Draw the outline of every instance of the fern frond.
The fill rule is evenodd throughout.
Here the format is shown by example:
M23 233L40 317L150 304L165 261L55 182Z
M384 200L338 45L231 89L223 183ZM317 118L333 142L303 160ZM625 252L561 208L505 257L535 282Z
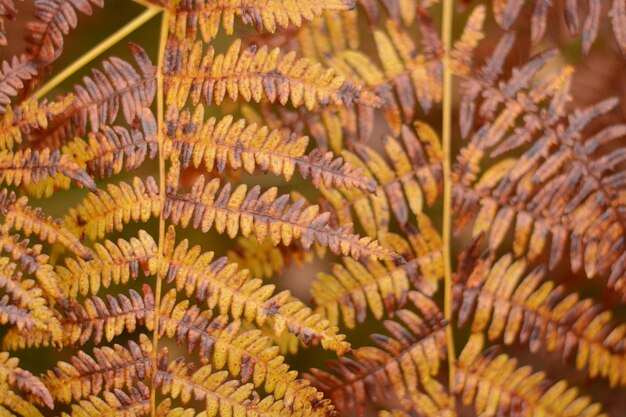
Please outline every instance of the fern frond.
M28 279L24 279L21 273L16 270L16 265L5 257L0 257L0 288L4 289L7 295L11 300L11 305L6 297L2 299L2 313L0 320L4 323L9 322L16 325L17 330L26 332L32 329L44 330L50 333L53 339L60 339L62 335L60 323L53 311L48 304L44 297L45 295L42 289L36 285L35 281Z
M288 290L274 295L274 285L263 285L262 280L249 277L249 271L238 269L237 264L228 264L228 260L224 257L213 260L214 256L212 252L202 253L199 245L190 249L187 239L175 245L175 228L170 227L167 234L164 252L164 263L161 271L162 277L169 283L174 282L177 291L185 291L188 297L194 295L200 303L206 302L211 309L217 308L220 314L229 314L236 319L242 317L249 322L254 322L260 327L265 322L271 320L276 334L280 335L286 330L300 336L305 345L320 342L325 349L334 350L341 354L349 350L349 344L344 341L345 336L337 333L339 329L330 326L328 322L313 312L300 301L293 300Z
M44 100L38 103L36 99L27 99L23 101L15 107L7 106L0 122L0 150L12 150L15 144L19 144L23 142L33 130L46 129L50 120L55 118L67 111L72 104L74 99L73 95L67 95L65 98L58 101L48 102Z
M58 241L62 245L78 256L85 260L90 260L93 256L91 251L81 243L79 239L70 231L61 225L59 221L43 214L40 208L33 208L28 206L26 197L17 197L14 192L10 192L5 188L0 193L0 208L4 216L4 222L1 229L5 233L12 229L23 232L27 236L34 234L38 235L41 239L52 244Z
M473 9L464 26L462 35L454 44L454 49L450 51L451 67L454 74L458 76L463 76L469 74L473 66L473 55L479 43L484 37L483 25L486 17L486 10L484 5L478 5Z
M128 341L128 348L116 344L112 347L95 348L92 357L81 350L67 362L58 362L55 368L48 371L42 380L56 402L67 403L97 395L102 391L109 391L116 389L131 388L135 383L151 376L153 372L151 352L151 344L147 336L140 334L139 343Z
M144 162L146 158L152 159L156 157L158 149L157 142L157 123L150 109L144 108L132 124L130 130L120 126L103 126L100 132L88 133L87 139L75 138L60 149L61 157L68 158L76 164L83 168L94 178L101 178L110 177L121 172L123 168L129 171L139 168ZM41 181L35 185L27 188L29 193L38 197L43 195L49 196L59 189L68 189L71 183L66 176L57 175L56 177Z
M523 343L529 343L531 352L536 353L542 346L549 352L558 351L565 361L575 357L578 370L588 366L589 377L604 377L609 379L611 386L626 385L626 356L622 350L626 329L626 324L615 325L611 313L589 299L580 300L576 293L567 294L562 287L556 287L552 281L543 281L544 269L540 267L525 275L526 263L522 260L513 262L511 256L502 257L494 263L493 257L486 254L477 263L470 276L457 275L454 290L454 308L458 313L458 325L462 326L472 319L472 333L486 333L490 342L503 337L504 344L511 344L518 340Z
M56 266L56 271L60 285L69 297L76 298L78 294L85 296L89 294L96 295L101 288L107 288L113 284L119 284L126 285L130 279L136 280L139 276L139 271L143 272L144 276L155 276L158 272L157 245L151 235L141 229L137 238L133 237L129 240L118 239L116 243L106 239L103 244L95 242L93 250L95 258L89 261L71 258L65 258L65 266Z
M255 387L263 386L265 392L273 394L276 399L283 399L287 408L295 412L320 411L325 415L334 409L328 400L323 400L323 396L305 380L297 379L297 372L289 370L284 357L278 353L280 348L274 346L271 339L262 335L260 330L242 331L240 320L231 321L225 316L212 317L211 310L202 310L195 305L190 307L188 299L176 304L176 290L170 290L162 299L159 316L160 324L160 335L166 334L170 338L175 338L179 344L187 346L189 353L199 347L199 354L203 363L210 363L216 371L228 366L229 375L240 378L243 383L251 381Z
M7 394L7 387L16 387L25 394L31 395L51 409L54 407L52 398L50 393L41 380L33 375L28 371L18 367L19 363L18 358L11 358L7 352L2 352L0 355L0 386L4 386L0 395L0 403L11 408L11 403L6 401L8 397L3 397L2 394ZM26 417L26 414L21 414Z
M468 134L473 124L478 94L482 89L485 98L480 106L480 116L493 121L483 124L459 156L454 172L454 208L458 213L454 229L461 232L475 216L473 235L490 231L489 246L494 250L502 243L511 224L515 224L513 251L518 256L524 254L532 261L539 258L551 237L549 267L554 269L566 255L568 242L571 267L574 272L584 269L589 278L608 271L611 275L610 283L615 286L626 270L623 235L626 225L625 209L626 183L623 170L624 152L610 147L626 134L625 125L609 125L591 136L587 131L588 125L614 108L618 102L613 98L581 110L571 111L565 108L569 97L570 68L554 72L529 86L533 78L555 54L553 50L541 54L522 67L514 70L511 77L497 87L493 86L501 71L501 65L512 44L510 35L500 42L492 58L481 72L481 78L466 83L461 113L461 129ZM488 152L495 158L512 151L523 153L518 159L504 159L486 170L480 179L476 181L484 155ZM510 132L510 128L520 118L524 124Z
M251 175L257 167L264 171L283 176L289 181L296 169L304 179L310 177L314 186L319 187L322 183L328 187L350 188L355 187L371 192L375 189L375 183L361 174L360 169L355 169L340 158L334 159L332 153L324 153L314 149L309 155L304 155L309 141L307 137L285 137L275 130L270 132L265 126L259 127L255 124L246 125L243 120L233 121L232 116L226 116L218 122L214 117L204 121L204 106L198 104L192 115L187 109L181 113L174 107L170 107L167 113L168 139L164 145L164 156L173 160L181 159L183 169L192 163L197 168L203 160L209 172L215 167L221 173L227 165L234 169L242 168Z
M409 213L420 214L425 203L431 207L440 195L442 187L442 173L441 162L443 157L438 137L430 127L417 121L415 127L417 135L406 126L402 127L402 144L391 136L384 139L385 153L391 162L391 166L378 152L368 147L362 147L358 152L359 156L346 152L342 153L345 159L354 166L363 169L365 174L376 178L379 184L376 194L367 193L356 190L339 190L322 187L321 190L324 197L332 207L339 224L346 224L353 221L352 210L369 236L375 237L379 231L389 230L390 211L401 226L409 223Z
M4 182L9 186L13 185L18 186L22 184L26 185L35 184L49 177L54 177L61 174L94 191L97 189L95 182L80 166L71 160L67 155L63 155L58 151L52 152L47 148L41 152L32 150L28 148L23 151L19 150L14 152L7 150L0 151L0 182Z
M70 109L50 121L49 126L45 129L33 131L28 139L34 146L58 149L69 140L87 135L89 125L90 132L98 132L102 127L111 125L116 121L121 109L125 121L130 124L147 108L151 106L156 93L156 68L152 63L147 53L137 45L130 42L129 46L139 71L127 62L116 57L111 57L103 62L103 70L92 69L92 77L83 77L83 85L76 85L73 104Z
M160 389L161 393L175 399L179 398L184 405L193 399L206 401L206 414L224 417L235 415L250 417L256 416L263 417L282 417L302 415L309 416L313 413L297 413L288 411L283 402L275 399L271 396L267 396L260 400L259 395L254 392L252 383L243 384L236 380L228 380L228 371L214 371L210 365L202 366L196 370L193 364L186 364L183 357L171 362L167 355L167 350L160 352L154 384Z
M11 61L2 61L0 72L0 113L5 113L7 105L11 103L12 97L15 97L25 86L25 82L32 79L37 73L34 63L26 56L13 56Z
M102 8L105 0L35 0L34 5L35 10L34 14L36 19L26 24L27 34L26 38L29 43L28 51L32 60L38 62L40 66L46 66L56 60L63 50L64 38L69 32L77 26L78 19L77 10L86 15L92 15L92 5Z
M395 311L406 303L409 291L412 287L429 296L435 292L440 274L432 275L432 266L438 263L439 252L431 252L415 258L408 242L398 235L384 232L381 236L381 241L387 247L402 255L408 261L404 264L399 265L389 262L384 263L363 258L359 263L351 258L344 258L343 264L332 264L330 274L322 273L318 274L311 287L312 302L316 312L329 320L332 325L338 325L340 313L346 326L351 329L364 322L367 316L368 305L375 318L380 320L385 312L392 317Z
M420 54L414 42L408 33L392 21L387 22L386 31L378 30L374 31L374 38L380 60L382 64L381 70L361 52L351 51L344 52L341 56L347 63L385 102L383 106L388 124L395 135L400 134L401 123L409 123L415 119L415 109L417 101L425 112L429 111L433 104L441 101L441 43L436 33L430 33L431 19L421 15L419 28L422 32L422 42L426 44ZM396 98L391 91L384 92L391 86L395 90Z
M153 217L159 217L161 206L158 185L152 176L144 180L135 176L132 186L124 182L117 185L111 184L107 185L107 191L99 190L95 193L90 193L78 207L70 209L63 221L64 226L76 236L86 235L90 240L102 239L105 235L114 231L121 231L125 225L131 221L144 223Z
M19 235L9 235L10 230L5 227L0 229L0 249L11 256L14 262L19 262L22 269L29 274L34 274L37 280L39 286L46 294L48 298L53 300L58 303L65 309L69 308L70 304L70 300L64 294L52 265L49 262L49 256L42 253L42 249L41 245L37 245L29 246L29 240L20 240Z
M69 414L63 412L62 417L99 417L103 416L118 417L139 417L149 415L151 410L150 395L150 389L141 382L135 387L128 388L128 393L119 389L115 389L112 391L106 391L102 394L102 398L95 396L91 396L86 400L82 400L78 403L72 404L72 408Z
M599 31L601 16L610 15L613 32L617 45L625 57L626 55L626 39L623 25L626 21L626 11L623 0L614 0L610 2L610 10L603 10L602 2L597 0L589 0L586 4L588 10L581 28L580 15L580 10L577 2L573 1L562 2L563 13L567 27L571 36L581 35L582 51L584 55L588 53L595 42ZM492 6L495 19L503 29L509 30L518 17L525 2L516 0L493 1ZM531 15L530 26L530 38L533 44L538 44L544 37L548 22L548 12L553 4L547 1L536 1Z
M354 9L355 0L275 0L268 1L250 0L220 1L202 0L190 1L186 0L176 4L175 8L171 14L169 25L169 31L180 39L196 40L198 30L206 44L216 37L221 22L227 35L232 35L234 30L234 19L236 15L246 24L252 24L259 32L265 28L268 32L274 33L278 27L285 28L290 24L297 27L301 26L304 20L311 20L316 16L321 15L324 10L333 11L341 11Z
M170 38L167 45L164 70L166 98L166 103L181 110L189 99L195 106L202 100L207 104L222 104L227 94L232 101L240 97L247 102L253 100L258 103L265 96L271 103L278 102L283 105L290 101L293 106L298 107L303 105L310 110L317 106L333 104L339 106L359 102L373 106L379 106L378 98L355 86L329 69L325 69L319 64L306 59L297 59L294 52L283 56L278 48L270 51L265 47L258 49L253 45L241 52L241 41L237 40L231 45L226 53L216 55L211 46L203 57L201 41L192 45Z
M94 296L85 300L82 304L75 302L64 313L60 320L62 331L62 337L56 339L50 331L37 329L27 332L19 332L14 329L9 330L3 341L3 345L8 349L13 350L35 347L56 345L61 346L80 346L91 340L98 345L103 340L110 342L114 337L126 332L131 333L135 331L138 326L145 324L149 331L154 327L154 297L149 287L143 286L143 296L134 290L129 290L129 295L119 294L115 297L107 294L106 302L101 298Z
M306 250L315 242L327 247L334 253L356 258L367 257L374 259L392 259L396 257L393 253L380 246L378 242L369 238L351 234L349 225L333 230L328 224L330 213L320 213L317 205L308 206L304 199L299 199L287 208L289 195L278 196L275 186L262 194L258 185L248 191L247 185L240 185L232 193L230 184L226 184L218 194L220 179L213 179L206 185L202 175L195 183L190 194L174 194L167 196L163 215L174 224L185 228L190 225L207 233L214 225L217 232L221 234L226 232L231 239L241 233L245 238L253 232L259 242L263 242L268 236L274 245L282 244L289 245L293 239L299 239Z
M433 377L438 373L440 362L445 356L445 320L434 302L418 292L410 292L408 297L421 313L423 318L408 310L398 310L395 315L404 323L387 320L385 326L392 336L375 334L371 337L378 347L364 347L353 350L350 356L330 363L329 367L334 373L313 369L305 377L328 396L342 413L357 411L359 415L364 415L368 400L381 404L385 404L391 395L391 401L397 401L409 411L419 404L429 403L429 410L440 410L450 406L446 390ZM419 391L420 386L427 394Z
M517 361L503 354L497 356L492 349L481 354L483 343L482 336L474 335L470 339L460 356L457 365L456 378L453 391L460 396L464 405L473 404L475 410L478 414L486 416L506 415L522 410L527 415L544 415L570 417L579 416L591 417L602 416L600 404L591 404L590 397L579 397L577 387L568 388L566 381L553 382L547 381L543 372L533 373L531 366L517 367Z

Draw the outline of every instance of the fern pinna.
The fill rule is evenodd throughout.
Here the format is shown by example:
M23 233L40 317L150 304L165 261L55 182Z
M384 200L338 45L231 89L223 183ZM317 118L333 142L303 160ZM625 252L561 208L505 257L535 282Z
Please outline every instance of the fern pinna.
M626 126L619 88L592 92L602 100L590 103L585 82L604 73L591 63L620 59L626 50L626 0L552 3L546 0L477 2L385 0L0 0L0 185L0 318L4 353L0 352L0 411L3 415L87 417L282 417L622 416L626 369ZM60 69L85 30L84 18L106 21L123 8L128 22Z

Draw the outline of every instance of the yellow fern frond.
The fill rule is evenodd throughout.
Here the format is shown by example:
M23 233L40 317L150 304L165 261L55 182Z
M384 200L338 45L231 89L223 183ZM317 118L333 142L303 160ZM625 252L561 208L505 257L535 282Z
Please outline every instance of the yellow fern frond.
M347 224L353 221L352 211L369 236L375 237L379 231L385 231L389 229L391 211L400 225L409 224L409 213L420 214L425 203L430 207L436 202L440 195L442 187L442 171L441 162L443 157L439 140L432 128L420 122L415 122L415 132L406 126L402 128L402 144L391 136L384 140L385 153L391 162L391 166L378 152L368 147L361 147L358 152L358 156L348 152L343 153L344 158L355 167L363 168L365 174L377 179L379 185L375 194L367 193L357 190L342 190L321 188L324 197L332 207L333 212L340 224Z
M100 239L115 230L120 232L129 221L140 222L147 222L150 218L160 216L161 202L159 194L159 188L153 177L148 177L144 180L135 176L132 186L124 182L117 185L111 184L107 185L107 191L99 190L95 193L90 193L78 207L70 209L63 221L64 226L76 236L86 235L91 240Z
M577 388L573 387L569 388L565 380L553 383L547 380L543 372L533 373L531 366L517 367L517 361L504 354L496 356L494 349L480 354L484 342L482 336L474 335L470 339L460 356L457 364L457 377L452 388L466 406L472 404L477 413L489 417L511 413L515 409L522 409L531 414L562 416L607 417L601 411L601 407L598 403L592 404L590 397L579 397Z
M319 64L306 59L297 59L294 52L283 56L278 48L270 51L265 47L257 49L254 45L241 51L241 40L235 41L225 54L216 55L211 46L203 57L201 41L189 46L186 41L180 43L173 38L169 39L166 53L165 80L166 103L179 109L183 108L189 98L195 106L202 100L207 104L222 104L227 94L232 101L240 97L245 101L259 102L265 96L271 103L278 102L283 105L290 101L293 106L298 107L303 105L310 110L319 105L333 104L339 106L358 102L374 106L380 106L378 98L346 81L343 77L337 76L333 70L325 69Z
M71 258L65 258L65 266L57 265L55 269L61 286L65 294L75 299L78 294L85 296L89 294L96 295L101 288L107 288L112 284L119 284L126 285L130 279L138 279L140 269L145 276L154 276L158 273L157 244L152 237L146 231L140 230L137 238L131 238L130 240L118 239L116 244L109 240L94 244L94 259L87 261Z
M112 176L121 172L124 167L127 172L138 168L144 163L146 157L153 160L157 153L157 124L153 114L148 108L137 110L139 114L131 126L130 130L120 126L103 126L99 132L90 132L85 140L77 137L65 144L60 150L61 158L68 158L83 169L90 175L101 179ZM58 189L68 189L70 185L69 177L58 175L54 178L49 178L27 188L29 193L38 197L44 196L49 197Z
M486 333L490 342L502 338L506 345L516 342L529 343L531 352L535 353L543 347L549 352L558 352L566 362L574 357L576 369L588 368L589 377L604 377L609 379L611 386L626 386L626 356L620 348L626 334L626 324L615 324L611 313L589 299L580 299L577 293L566 294L563 289L552 281L544 280L545 268L539 267L526 274L526 262L522 260L513 261L509 254L494 262L493 256L487 257L483 256L476 264L470 275L456 274L454 309L459 312L458 321L459 327L472 320L471 330L475 333Z
M242 331L240 320L229 321L227 316L213 317L211 310L202 310L195 305L190 307L189 299L176 303L176 290L170 290L162 300L159 316L160 323L159 327L161 336L166 335L171 338L175 337L178 343L188 346L189 350L199 346L199 354L203 363L211 363L215 371L228 367L229 375L240 378L243 383L251 381L255 387L263 386L264 391L273 395L277 399L282 399L289 410L306 413L312 410L321 415L325 415L334 409L328 400L323 400L323 395L310 385L307 380L297 379L297 372L289 369L284 357L280 355L278 347L274 346L271 339L261 335L261 330L252 330Z
M328 187L350 188L355 187L371 192L375 189L375 182L362 175L360 169L355 169L340 158L334 159L332 153L325 153L315 150L308 155L304 155L308 144L308 137L284 136L275 130L270 132L266 126L259 127L255 124L246 125L243 120L233 121L232 116L226 116L218 122L214 117L204 121L204 106L198 104L192 115L187 109L181 113L174 107L170 107L167 114L168 138L164 145L164 156L174 160L181 159L183 169L192 163L197 168L203 160L209 172L215 168L221 174L227 165L234 169L242 168L251 175L257 167L264 171L283 176L289 181L293 174L296 169L304 179L311 177L314 186L319 187L322 183Z
M199 29L203 41L207 43L216 37L221 22L227 34L233 34L235 16L240 17L244 24L252 24L259 31L266 30L273 33L279 27L285 28L290 24L299 27L306 20L312 20L315 16L319 16L325 10L333 11L352 10L355 5L355 0L273 0L267 1L251 0L218 1L206 0L178 4L171 15L169 25L169 31L180 39L195 40Z
M28 99L19 104L14 110L12 106L7 106L6 110L2 116L0 122L0 149L3 150L7 149L12 150L15 144L20 144L24 142L24 136L28 137L29 133L34 130L42 129L46 129L50 120L66 112L72 104L74 100L74 96L69 95L56 102L51 102L43 101L39 103L34 99Z
M135 387L128 388L128 393L118 389L111 391L106 391L102 394L102 398L94 395L85 400L72 404L70 413L63 413L61 417L100 417L105 415L111 417L139 417L149 415L151 410L150 395L150 389L141 382Z
M369 238L351 234L349 225L333 230L328 224L330 213L319 213L319 207L315 205L308 206L301 198L288 207L289 195L278 196L278 188L272 188L261 194L260 187L256 186L248 191L247 185L239 185L232 193L230 184L226 184L218 194L220 183L219 179L213 179L205 186L205 178L201 176L196 182L189 194L175 194L167 196L163 215L174 224L185 228L190 225L205 232L214 227L217 232L221 234L226 232L231 239L238 235L249 236L254 232L259 242L263 242L268 236L274 245L281 243L288 245L294 239L299 239L305 248L310 248L316 240L321 246L326 246L334 253L356 258L367 257L374 259L394 259L396 255L382 247L376 241Z
M21 231L27 236L34 234L38 235L41 239L52 244L58 241L62 245L78 256L85 260L92 259L93 255L91 251L83 245L79 238L69 230L61 225L60 222L43 214L40 208L33 208L28 205L28 199L25 197L17 197L14 192L10 192L5 188L0 193L0 207L4 216L4 222L1 228L3 233L7 233L10 229Z
M67 362L58 362L55 368L49 371L42 379L55 401L66 403L97 395L103 390L110 391L114 389L131 388L136 381L140 381L152 374L151 344L147 336L140 334L138 343L132 341L128 342L128 348L116 344L112 347L107 346L94 349L93 357L82 351L80 351Z
M164 264L161 270L162 277L169 283L174 282L177 291L185 291L188 297L194 295L200 303L206 302L210 308L217 308L220 314L229 314L236 319L243 317L246 321L255 323L259 326L271 319L275 333L279 335L287 330L300 336L305 344L320 343L325 349L334 350L341 354L349 350L349 344L344 341L345 336L338 333L338 329L329 325L328 321L313 312L301 302L293 299L288 290L274 295L275 285L263 285L262 280L249 277L249 271L239 269L236 264L228 264L228 259L224 257L213 260L214 254L210 252L202 253L201 248L197 246L190 248L187 239L176 245L174 228L170 227L167 234L164 255Z

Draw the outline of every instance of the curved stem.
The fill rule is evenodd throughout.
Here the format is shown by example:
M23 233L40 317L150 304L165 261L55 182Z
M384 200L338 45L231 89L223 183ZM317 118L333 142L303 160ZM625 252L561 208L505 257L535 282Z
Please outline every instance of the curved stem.
M159 194L161 201L161 211L159 219L158 260L159 269L163 261L163 251L165 232L165 220L162 212L165 202L166 183L165 166L165 160L163 156L164 130L164 93L163 66L168 29L169 13L165 9L162 16L159 40L159 52L157 68L157 112L158 134L159 179ZM158 340L159 324L157 319L153 333L153 371L156 376L158 349ZM156 279L155 302L155 309L156 315L160 311L160 307L162 287L162 280L159 272L157 272ZM156 394L155 379L153 374L151 385L151 413L152 417L156 417Z
M442 27L442 40L444 49L443 64L443 91L442 144L444 153L443 168L444 187L443 194L443 226L442 230L443 238L444 284L444 315L448 322L446 330L449 376L449 386L451 391L454 383L456 356L452 322L452 278L451 255L451 195L452 191L451 176L451 160L452 156L451 141L452 119L452 75L450 65L450 56L453 16L453 0L443 0Z

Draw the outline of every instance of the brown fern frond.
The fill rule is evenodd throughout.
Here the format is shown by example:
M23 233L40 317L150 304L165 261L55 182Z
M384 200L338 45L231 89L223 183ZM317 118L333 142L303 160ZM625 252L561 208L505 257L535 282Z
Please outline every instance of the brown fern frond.
M483 340L481 336L473 335L458 360L456 376L453 389L465 405L473 404L475 410L478 414L490 417L498 415L509 415L513 413L522 413L528 415L582 416L591 417L607 415L601 413L601 406L597 403L592 404L590 397L579 397L577 388L573 387L569 388L565 380L554 383L547 380L543 372L533 373L531 366L517 367L517 359L509 358L506 354L497 355L493 349L482 353Z
M0 228L0 250L9 254L14 261L19 263L22 270L29 274L34 274L37 280L39 286L46 294L47 298L51 299L58 303L65 309L69 308L70 301L64 294L52 265L50 264L48 255L42 253L42 245L36 245L29 246L29 240L20 240L20 235L9 235L10 230L6 228Z
M190 225L207 233L214 225L217 232L221 234L226 232L231 239L240 233L245 237L254 233L259 242L263 242L268 236L274 245L282 244L289 245L293 239L299 239L307 250L315 242L327 247L334 253L356 258L367 257L374 259L394 259L396 255L382 247L376 241L369 238L351 234L349 225L333 230L328 224L330 213L320 213L317 205L308 206L304 199L299 199L288 207L289 195L278 196L275 186L261 194L260 187L256 186L248 190L246 185L240 185L232 193L230 184L226 184L218 194L220 183L219 179L213 179L206 185L203 175L196 182L189 194L168 194L163 212L166 219L170 219L173 224L185 228Z
M456 275L454 291L454 308L458 313L458 325L462 326L472 319L472 333L486 332L489 340L493 341L502 337L505 344L511 344L518 340L522 343L529 343L531 352L535 353L543 347L549 352L558 351L565 361L576 357L576 368L581 369L586 367L590 377L604 377L609 379L611 386L626 385L626 357L622 348L626 333L626 324L616 325L612 319L612 314L590 299L580 300L576 293L567 294L561 286L557 286L551 281L543 281L545 271L541 266L525 276L526 262L522 260L513 262L511 256L502 257L494 263L493 257L486 253L477 263L470 276Z
M419 404L430 404L423 411L441 410L450 406L448 397L443 386L433 378L439 371L440 362L445 356L445 340L444 329L446 322L436 305L421 293L411 292L408 297L421 313L422 317L409 310L400 310L395 313L403 324L389 320L385 321L385 326L392 336L376 334L371 336L377 347L364 347L353 350L350 356L327 364L333 373L313 369L305 377L328 396L342 413L356 412L360 415L364 415L368 401L384 405L389 400L399 403L408 410L414 409Z
M236 15L246 24L252 24L260 33L264 28L269 32L274 33L278 27L285 28L290 24L297 27L301 26L304 20L311 20L316 16L321 15L324 10L333 11L341 11L354 9L355 0L275 0L268 1L250 0L239 0L224 2L216 2L209 0L185 0L175 4L170 19L170 33L174 34L180 39L195 41L199 30L204 43L208 43L216 37L221 22L227 35L232 35L234 30L234 19Z
M167 113L168 139L164 146L164 157L174 159L181 159L183 169L191 163L197 168L202 160L210 172L215 166L220 174L227 165L234 169L242 168L251 175L257 167L264 171L283 176L289 181L296 169L304 179L310 177L314 186L319 187L321 183L328 187L351 188L355 187L371 192L375 190L375 183L361 174L360 169L355 169L340 158L335 159L331 153L325 153L315 150L305 155L308 142L308 137L284 136L275 130L270 132L266 126L259 127L255 124L246 125L243 119L233 122L232 116L227 116L218 121L214 117L204 121L204 106L198 104L192 115L187 109L181 113L174 107L170 107Z
M430 127L420 122L415 122L416 135L410 128L402 126L402 143L391 137L386 137L384 141L385 153L391 162L391 166L378 152L368 147L363 147L358 150L358 156L347 152L343 153L344 159L356 167L363 169L365 174L375 178L380 183L375 194L367 193L356 190L339 190L322 187L322 194L331 206L339 224L346 224L352 222L352 211L369 236L375 237L379 231L389 230L390 211L401 226L409 223L409 213L420 214L425 203L430 207L435 203L441 192L442 186L442 170L441 163L443 156L437 135Z
M65 258L65 266L57 265L55 269L59 280L59 285L63 288L63 292L73 299L79 294L84 296L89 294L96 295L101 288L107 288L113 284L126 285L130 279L136 280L141 270L144 276L154 276L158 273L157 244L149 233L140 229L137 238L133 237L129 240L118 239L116 244L108 239L102 243L94 243L94 259L87 261L71 258Z
M13 185L18 186L22 184L26 185L35 184L49 177L53 178L61 174L94 191L98 188L91 176L76 163L70 159L67 155L63 155L58 151L51 153L48 148L40 152L29 148L23 151L19 150L14 152L8 150L0 151L0 182L4 182L9 186Z
M25 86L25 82L31 80L37 73L36 68L32 61L25 56L13 56L11 61L2 61L0 72L0 113L4 114L6 110L6 105L11 104L11 98L16 96Z
M140 334L139 343L128 341L128 348L116 344L112 347L94 348L92 357L81 350L67 362L58 362L55 368L49 371L42 379L55 401L63 403L68 403L82 399L87 399L101 392L133 387L135 383L151 376L153 372L151 352L151 343L146 335Z
M549 265L552 270L563 259L569 242L570 263L574 272L584 269L589 278L608 271L611 275L610 284L616 285L626 270L623 233L626 228L626 183L623 169L624 151L610 147L626 134L624 124L608 125L595 134L589 134L586 127L614 108L618 101L609 99L588 108L572 112L566 109L571 70L556 71L529 86L533 77L555 53L551 51L541 54L519 69L514 69L511 78L494 88L503 61L513 41L508 36L496 49L494 56L483 69L481 78L466 85L461 114L461 130L469 132L473 123L478 93L485 90L480 108L480 116L492 121L482 125L472 137L470 144L461 152L454 170L454 207L457 214L455 230L462 231L475 216L474 235L490 230L489 243L491 249L495 249L502 243L511 224L515 224L513 249L517 256L524 254L532 261L540 257L551 236ZM489 151L493 158L512 151L523 153L518 159L509 158L498 162L484 172L479 180L475 182L484 155ZM524 124L510 132L510 128L520 118Z
M159 217L161 206L158 185L152 176L144 180L135 176L132 186L124 182L119 183L119 185L109 184L106 191L102 190L89 194L78 207L70 209L63 221L64 226L76 236L86 235L90 240L102 239L105 235L114 231L121 231L125 225L131 221L144 223L153 217Z
M255 387L263 386L265 392L273 394L276 399L282 399L289 410L305 413L310 410L318 411L324 416L332 412L333 407L307 380L297 379L297 372L289 370L284 357L279 354L279 348L273 344L271 339L261 335L261 330L251 330L243 331L239 320L231 321L225 316L213 317L211 310L202 310L195 305L190 307L188 299L176 304L176 290L170 290L161 301L159 317L160 323L159 328L161 337L165 334L171 338L175 337L178 343L187 346L190 353L199 346L199 354L203 363L211 363L215 371L228 367L229 375L240 378L243 383L251 381Z
M212 252L202 253L200 246L189 248L189 243L186 239L175 245L175 228L170 227L167 234L161 276L169 283L174 282L177 291L185 291L188 297L194 295L199 302L206 302L210 308L217 308L220 314L229 314L236 319L242 317L248 322L253 322L260 326L265 322L271 320L275 333L279 335L287 331L300 336L304 344L321 343L325 349L334 350L341 354L349 350L349 344L344 341L345 336L338 333L338 329L329 325L328 321L313 312L301 302L293 299L289 291L284 291L274 295L275 285L263 285L262 280L249 277L249 271L239 269L236 264L228 264L228 259L224 257L213 260L214 256Z
M58 340L62 336L60 323L52 308L47 303L44 292L33 280L28 279L24 279L21 273L16 271L16 265L5 257L0 257L0 288L4 289L10 300L2 298L3 312L1 319L2 323L8 323L15 324L18 331L27 331L35 329L48 331L53 339Z
M14 192L10 192L5 188L0 193L0 209L4 217L4 222L2 226L3 233L7 233L10 229L21 231L27 236L34 234L38 235L41 240L46 241L52 244L58 241L63 246L86 261L94 257L91 251L81 243L80 239L75 236L71 231L61 225L59 221L43 214L40 208L32 208L27 204L28 200L26 197L17 197Z
M150 393L150 388L140 382L134 387L130 387L127 392L120 389L115 389L111 391L106 391L102 394L102 398L95 396L91 396L86 400L82 400L78 403L72 404L72 408L69 414L63 412L62 417L99 417L103 416L118 417L139 417L149 415L151 410Z
M23 349L29 347L49 346L53 345L64 346L80 346L91 340L97 345L103 340L110 342L114 337L126 332L131 333L135 331L138 326L145 324L149 331L154 328L154 297L149 287L143 286L143 296L134 290L129 290L129 295L119 294L115 297L107 294L106 301L96 296L87 299L82 303L74 302L64 313L60 320L62 331L62 337L56 339L49 330L36 330L28 332L18 332L13 329L9 330L3 341L5 347L12 350Z
M226 53L216 55L211 46L203 56L201 41L189 46L186 41L180 42L170 37L167 45L164 70L166 98L166 104L182 109L189 99L195 106L202 100L207 104L222 104L227 94L232 101L240 97L247 102L253 100L258 103L264 96L271 103L277 102L283 105L290 101L294 107L304 106L310 110L319 105L347 105L358 102L376 107L380 104L378 98L347 81L332 70L325 69L319 64L304 58L298 60L294 52L283 56L278 48L269 51L267 47L257 48L253 45L241 52L241 41L237 40L231 45Z
M129 43L130 49L139 71L126 61L116 57L110 57L102 63L103 70L92 69L92 77L82 77L83 85L76 85L73 102L71 108L51 120L47 128L33 131L28 137L32 147L58 149L69 140L78 137L84 137L88 131L99 132L103 127L112 125L117 119L121 109L125 122L130 124L138 117L142 116L144 109L150 107L156 94L156 68L152 63L148 55L142 48L135 44Z
M29 43L28 51L31 60L37 62L39 66L47 66L57 59L63 50L64 38L73 29L77 26L78 19L77 10L86 15L92 15L92 5L102 8L105 0L34 0L34 12L35 20L26 23L27 34L26 38Z
M96 296L85 300L84 305L74 304L72 312L67 312L61 322L66 336L65 344L83 344L92 339L98 345L103 339L109 342L115 337L125 332L133 333L138 325L145 323L149 330L152 330L154 323L154 297L149 286L143 285L143 296L133 290L129 290L129 296L120 293L115 297L110 295L106 297L107 302Z
M157 142L157 125L154 116L150 110L145 108L131 126L130 130L120 126L103 126L100 132L88 133L87 139L75 138L60 149L61 157L69 159L83 168L94 178L103 178L110 177L121 172L123 168L129 171L140 168L147 158L152 159L156 157L158 149ZM27 192L37 197L44 196L51 196L57 189L70 189L71 181L65 176L58 175L53 179L44 180L27 188Z
M620 0L612 0L610 10L603 10L602 2L598 0L590 0L586 1L587 13L581 28L580 11L577 1L566 1L562 3L564 18L571 37L581 35L583 54L587 54L595 42L599 31L601 16L610 15L613 32L617 45L625 57L626 55L626 34L623 27L626 22L626 10L624 2ZM530 38L533 44L539 43L544 37L546 31L548 18L548 11L553 4L545 0L537 0L532 11L530 25ZM519 15L524 2L519 0L510 0L506 1L492 1L495 19L503 29L509 30Z

